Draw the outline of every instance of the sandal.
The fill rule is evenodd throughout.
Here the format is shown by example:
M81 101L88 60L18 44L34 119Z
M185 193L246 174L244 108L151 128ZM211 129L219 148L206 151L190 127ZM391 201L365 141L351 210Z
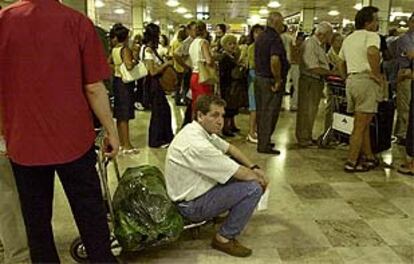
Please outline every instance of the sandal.
M397 172L401 174L410 176L414 176L414 171L412 171L408 168L406 164L403 164L398 168Z
M365 164L361 164L350 162L352 161L347 161L344 166L344 171L350 173L362 172L366 172L370 170Z
M380 160L376 158L372 159L362 158L361 161L364 165L370 169L373 169L379 166L380 164Z

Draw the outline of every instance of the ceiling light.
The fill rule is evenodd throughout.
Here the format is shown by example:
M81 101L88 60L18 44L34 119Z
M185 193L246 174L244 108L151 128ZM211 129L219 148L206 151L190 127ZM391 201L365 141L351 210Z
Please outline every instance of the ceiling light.
M105 6L105 3L101 0L96 0L95 3L95 7L97 8L101 8Z
M259 14L262 15L268 15L269 14L269 10L265 8L261 8L259 11Z
M399 25L403 26L407 25L407 22L403 21L401 21L400 20Z
M252 24L259 24L261 21L261 17L258 15L252 15L248 20L249 23Z
M176 9L175 12L182 14L187 13L188 10L187 9L183 7L180 7Z
M317 20L318 20L318 17L315 17L312 19Z
M171 30L174 29L174 26L170 24L166 27Z
M114 13L117 14L121 14L119 15L125 14L125 10L122 8L116 8L118 9L114 9Z
M189 19L193 18L193 15L189 13L187 13L183 15L184 18Z
M272 1L268 3L268 7L273 8L277 8L281 6L281 4L277 1Z
M340 12L336 10L332 10L328 12L328 15L332 16L336 16L340 14Z
M362 8L362 3L358 3L353 6L353 8L357 10L361 10Z
M173 7L177 7L179 4L180 3L176 0L168 0L166 3L167 6Z
M160 25L160 21L158 20L157 20L153 22L155 23L153 24Z

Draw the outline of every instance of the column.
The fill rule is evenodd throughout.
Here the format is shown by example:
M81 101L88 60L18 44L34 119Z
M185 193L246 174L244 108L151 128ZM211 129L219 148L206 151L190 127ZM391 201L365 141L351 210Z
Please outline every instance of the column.
M134 1L132 8L132 25L133 36L137 35L135 34L141 34L142 36L144 29L144 15L145 9L143 5L144 4L136 3Z
M379 20L379 32L382 34L388 34L388 28L389 20L391 9L391 0L362 0L362 5L364 6L368 6L370 5L379 8L379 14L378 12Z
M302 8L301 14L302 30L307 33L311 33L313 29L314 25L315 9L313 8L304 8L303 10Z
M88 17L89 17L96 25L98 21L96 21L96 14L95 1L93 0L86 0L86 12Z

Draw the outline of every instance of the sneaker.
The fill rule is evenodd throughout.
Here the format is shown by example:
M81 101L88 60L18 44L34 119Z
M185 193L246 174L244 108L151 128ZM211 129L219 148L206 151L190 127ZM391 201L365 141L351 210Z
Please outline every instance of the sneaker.
M211 243L212 248L223 252L232 256L239 257L247 257L251 255L252 254L252 250L242 245L236 240L229 240L229 242L225 243L223 243L219 241L214 237Z

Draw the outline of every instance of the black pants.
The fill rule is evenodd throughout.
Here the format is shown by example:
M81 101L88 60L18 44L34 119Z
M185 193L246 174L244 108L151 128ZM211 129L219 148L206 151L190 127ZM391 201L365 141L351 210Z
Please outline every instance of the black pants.
M256 105L257 117L258 139L258 144L257 149L260 151L265 151L270 148L269 144L271 143L271 137L275 129L278 120L284 93L283 88L281 91L275 92L271 91L271 87L274 83L273 79L257 76L255 82L255 93Z
M414 158L414 99L414 81L411 81L411 97L409 113L408 126L406 137L406 149L407 155L413 158Z
M174 136L172 131L171 122L171 110L169 105L165 94L160 85L159 80L155 77L150 77L145 81L148 81L146 85L149 85L151 93L151 105L152 105L148 140L149 138L149 146L157 148L163 145L171 142Z
M37 166L23 166L12 162L13 171L15 176L25 224L27 233L32 263L60 263L54 240L51 222L54 191L54 187L55 171L57 173L67 196L70 205L79 231L83 242L86 248L90 262L95 263L116 263L116 259L113 256L110 250L109 232L106 215L106 210L103 201L99 178L95 168L96 156L94 149L92 147L84 156L70 163L59 165Z

